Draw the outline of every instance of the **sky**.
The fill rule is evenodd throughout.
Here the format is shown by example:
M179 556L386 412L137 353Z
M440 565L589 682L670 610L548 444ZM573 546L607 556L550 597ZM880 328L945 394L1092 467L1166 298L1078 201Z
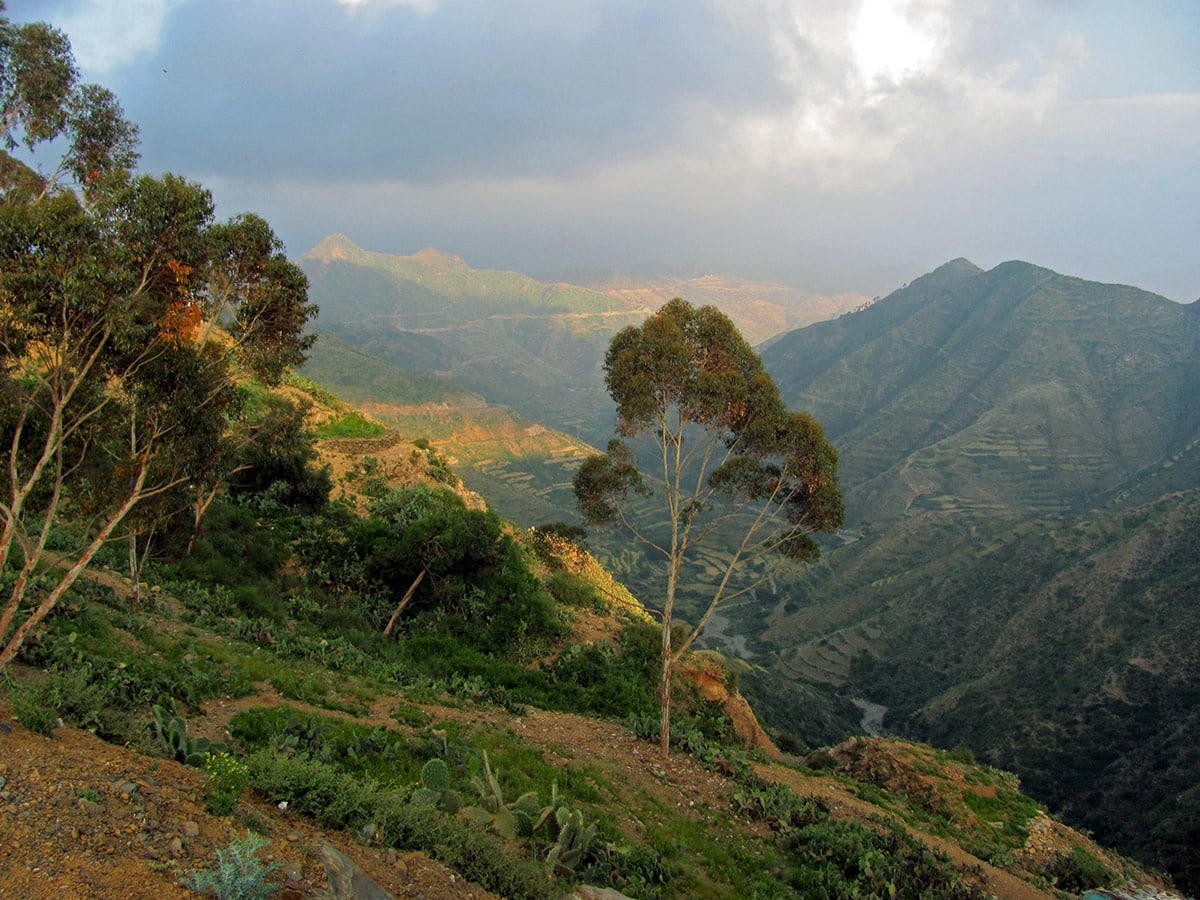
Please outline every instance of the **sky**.
M984 267L1017 258L1085 279L1134 284L1184 303L1200 298L1200 9L1197 0L289 0L7 0L10 19L48 21L69 34L83 78L111 88L141 130L142 171L184 174L211 189L222 218L249 210L265 216L295 256L338 231L369 250L405 254L430 246L458 254L473 266L547 275L571 269L709 271L786 280L800 288L881 294L958 256Z

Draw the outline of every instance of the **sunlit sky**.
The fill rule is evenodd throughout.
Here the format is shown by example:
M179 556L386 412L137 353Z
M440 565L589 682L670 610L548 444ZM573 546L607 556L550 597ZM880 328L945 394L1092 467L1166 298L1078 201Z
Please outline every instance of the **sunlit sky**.
M249 209L266 216L295 255L336 231L369 249L408 254L428 245L460 254L472 265L545 274L581 266L626 270L645 265L787 278L803 288L882 293L957 256L984 266L1018 258L1086 279L1131 283L1187 303L1200 297L1200 8L1196 0L456 0L8 0L12 20L46 19L68 33L84 77L113 88L142 132L142 170L183 173L212 189L222 217Z

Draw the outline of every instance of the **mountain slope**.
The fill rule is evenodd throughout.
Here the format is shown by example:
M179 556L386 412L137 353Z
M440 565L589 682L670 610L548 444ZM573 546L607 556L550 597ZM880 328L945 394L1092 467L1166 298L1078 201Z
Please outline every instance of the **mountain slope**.
M765 351L764 360L791 404L814 412L840 450L850 533L770 610L764 638L773 644L779 671L840 685L888 706L888 727L947 746L965 742L989 760L1017 771L1041 799L1194 885L1200 873L1178 849L1194 844L1200 801L1190 790L1200 772L1200 701L1190 676L1199 662L1193 640L1200 583L1200 549L1195 542L1200 493L1200 321L1194 311L1133 288L1089 283L1023 263L1006 263L988 272L957 259L863 311L783 337ZM1131 798L1122 787L1151 780L1163 788Z
M764 360L791 406L812 410L840 449L850 515L888 522L923 504L935 505L952 496L954 503L1020 514L1079 510L1132 473L1162 460L1200 432L1200 405L1192 402L1200 374L1197 349L1200 320L1177 304L1133 288L1092 284L1020 262L1005 263L986 273L960 259L933 272L864 311L786 335L765 351Z
M637 322L681 291L721 305L756 341L861 304L865 297L820 297L776 285L732 281L711 275L695 279L658 279L648 283L622 280L592 289L564 283L545 283L518 273L472 269L459 257L429 248L411 256L367 252L342 235L329 236L297 261L310 279L310 295L320 305L319 330L333 333L405 369L442 374L486 398L491 405L507 405L528 418L598 443L608 439L611 406L603 387L601 364L611 336L622 327Z

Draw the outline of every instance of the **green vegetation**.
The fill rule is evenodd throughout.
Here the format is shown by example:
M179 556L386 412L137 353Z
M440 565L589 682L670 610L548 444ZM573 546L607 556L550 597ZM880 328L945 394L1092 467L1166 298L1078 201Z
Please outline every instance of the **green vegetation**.
M244 839L234 841L227 847L217 851L216 868L196 871L182 880L185 885L200 894L209 894L220 900L264 900L274 892L276 885L267 880L273 869L279 868L276 864L264 864L257 855L269 843L264 838L248 833Z
M349 410L338 419L320 426L316 430L316 437L324 439L359 439L379 437L387 430L382 425L368 420L355 410Z
M288 367L302 362L314 339L302 331L317 309L307 302L307 283L265 221L249 213L218 224L209 192L177 175L135 176L137 128L125 119L117 99L104 87L81 84L66 36L40 22L17 26L0 16L0 93L5 149L0 152L0 297L0 441L6 449L6 477L0 499L0 571L4 576L0 605L0 670L10 663L34 628L58 605L109 541L125 536L132 579L138 582L147 540L164 521L190 508L196 523L229 473L241 398L234 384L239 372L274 385ZM65 546L49 542L55 529L64 534L68 521L73 541ZM30 166L61 153L49 176Z
M1003 775L968 767L954 795L928 784L938 768L994 756L994 746L967 748L931 763L861 743L808 754L803 762L826 773L824 789L857 793L879 811L867 823L834 818L827 805L764 778L806 779L741 749L726 709L683 684L668 707L675 665L727 592L724 576L756 551L692 552L696 571L677 584L678 565L721 493L759 510L782 497L784 531L767 540L795 559L817 555L809 532L834 529L842 518L832 451L811 419L787 414L758 360L725 317L677 301L643 327L618 332L606 363L625 429L688 445L729 457L669 466L666 627L658 625L556 525L527 535L461 498L449 457L413 431L426 482L398 489L362 460L367 510L333 500L301 406L274 389L312 347L305 281L262 219L249 215L215 224L208 192L181 178L132 175L134 130L107 91L78 84L66 40L51 28L0 23L6 148L0 168L0 436L9 453L0 534L0 660L8 702L19 721L47 735L64 721L103 738L205 769L204 800L212 815L232 814L249 791L368 841L427 853L505 897L551 897L582 880L640 897L977 896L976 885L913 835L927 829L1011 870L1038 808ZM606 308L594 295L489 273L485 284L459 260L424 253L415 266L386 261L361 298L387 312L398 280L410 285L424 321L403 352L529 397L589 381L588 347L601 345L616 320L641 318L641 310ZM1188 592L1195 553L1178 529L1196 518L1189 498L1118 511L1083 538L1082 568L1129 531L1157 525L1153 578L1136 557L1103 624L1154 638L1153 620ZM1093 704L1067 744L1093 766L1130 758L1140 720L1122 729L1115 697L1140 711L1161 684L1164 656L1121 656L1117 693ZM606 717L607 737L655 739L693 757L685 776L642 758L585 758L569 740L527 738L521 719L544 720L547 710ZM1016 528L1011 539L985 527L966 533L978 542L1002 607L1057 572L1044 534ZM193 874L188 885L221 896L263 896L270 886L251 837L218 854L217 869ZM499 285L488 301L484 364L429 335L451 316L442 300ZM628 449L615 445L576 482L593 519L639 482ZM232 720L228 744L215 744L188 726L210 700L253 694L264 681L297 706L252 706ZM1038 878L1080 890L1117 877L1082 845L1044 862ZM946 663L929 658L893 679L895 710L913 716L944 686ZM337 411L325 433L364 438L378 430L307 380L291 377L289 388ZM858 622L843 631L858 653L857 675L886 673L895 661L864 654L883 634ZM675 596L720 585L691 632L672 629ZM1176 786L1194 764L1194 753L1167 739L1147 753ZM49 177L16 158L57 138L65 157ZM516 378L505 349L540 340L545 361ZM650 401L649 374L689 388L669 395L674 422ZM1163 847L1175 847L1196 796L1181 790ZM1193 728L1194 690L1171 681L1185 735ZM982 456L1008 454L1008 440L979 434L968 449ZM386 725L353 722L384 696L395 700ZM987 703L966 689L935 727ZM1027 669L1073 690L1086 682L1076 670ZM1084 593L1060 582L1051 599L1084 614ZM695 366L680 374L664 360L683 345ZM912 506L930 514L954 507L940 493ZM344 245L322 262L337 280L337 260L364 255ZM904 581L894 556L871 583ZM579 443L559 446L558 471L580 458ZM679 489L684 474L709 476L696 495ZM991 664L978 636L957 651ZM1114 741L1111 756L1084 743L1102 732ZM407 388L422 397L441 381L415 378ZM545 432L509 419L529 441L546 441ZM745 516L712 535L744 534ZM1010 639L991 644L1026 665ZM951 463L939 450L926 459L934 469ZM972 589L952 600L975 612ZM1029 741L1033 771L1046 747ZM541 484L564 490L548 468ZM1120 366L1101 352L1098 368Z
M575 474L574 489L584 520L593 525L619 524L650 552L662 557L667 570L661 618L662 650L658 694L661 709L660 752L665 757L669 751L672 680L674 671L719 606L768 583L774 570L770 566L747 585L730 582L733 575L770 557L801 562L817 558L820 551L811 534L836 531L844 514L837 479L837 453L825 440L820 424L807 414L787 411L761 362L729 319L713 306L698 309L676 297L639 327L629 326L614 336L604 362L607 389L616 403L619 434L649 443L647 468L664 494L658 509L669 519L664 536L650 534L630 498L653 491L644 481L634 444L612 439L605 454L589 457ZM704 541L727 537L732 551L709 582L713 586L696 624L674 643L674 609L682 571ZM750 508L743 520L736 517L742 506Z

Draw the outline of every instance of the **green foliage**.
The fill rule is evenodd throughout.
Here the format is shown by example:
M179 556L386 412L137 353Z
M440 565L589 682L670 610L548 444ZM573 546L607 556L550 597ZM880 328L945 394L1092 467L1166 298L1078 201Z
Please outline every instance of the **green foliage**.
M324 505L333 484L327 470L312 466L317 455L305 423L306 405L296 405L285 399L267 395L261 401L263 409L249 427L248 441L240 448L235 460L235 472L230 476L229 487L233 496L250 496L300 512L315 512Z
M378 423L367 420L357 410L347 410L337 419L319 426L316 430L316 437L323 439L361 439L377 437L386 432L386 428Z
M930 850L898 826L870 828L855 822L834 820L828 803L820 797L798 797L786 786L764 782L755 776L742 776L733 795L734 810L751 818L767 822L777 833L780 846L787 853L788 866L785 875L788 885L798 896L831 898L852 897L940 897L979 900L987 895L961 878L950 858Z
M1090 853L1077 845L1068 852L1058 851L1039 873L1044 878L1059 891L1082 895L1089 890L1110 887L1119 882L1119 875Z
M451 790L451 786L449 769L444 761L438 758L433 758L426 763L421 772L421 786L413 791L414 802L436 807L450 814L458 813L463 807L462 799L456 791Z
M172 565L175 577L234 588L271 584L270 593L276 593L277 585L272 583L288 557L289 550L279 530L263 527L254 509L246 503L218 500L208 510L200 536L191 554ZM261 615L269 611L263 605L255 603L253 609Z
M169 709L156 705L152 709L153 718L149 726L152 736L165 755L180 762L199 768L204 768L214 744L208 739L203 737L189 737L185 720Z
M110 90L80 83L66 35L41 23L16 26L0 14L0 95L4 148L0 155L0 406L0 442L6 449L5 526L0 535L0 573L16 567L0 607L0 669L16 655L32 631L59 603L104 546L127 526L136 534L174 516L187 492L199 512L219 482L237 406L233 366L242 364L268 383L278 382L284 367L302 362L314 339L302 332L316 308L307 302L307 283L265 221L249 214L216 224L211 194L178 175L132 175L137 134ZM65 556L48 557L45 524L68 521L86 522L81 543ZM60 155L55 170L45 177L12 155L23 146L33 164ZM231 343L217 343L208 327L225 315L232 319Z
M1024 845L1029 836L1028 823L1039 811L1036 801L1008 787L998 787L992 792L980 792L969 788L963 790L963 799L967 806L986 828L997 846L989 847L991 840L982 843L977 852L985 859L1000 856Z
M514 898L552 898L558 891L546 880L541 867L521 858L514 848L469 822L426 805L409 802L406 792L386 788L359 779L304 756L280 756L270 751L259 751L248 758L253 785L276 802L286 800L291 809L311 815L327 827L360 831L368 826L383 844L403 850L421 850L440 860L467 879L479 883L495 893Z
M567 571L552 572L546 583L547 589L557 602L565 606L583 607L598 612L604 612L606 608L602 598L593 583L581 576Z
M219 816L227 815L235 809L242 792L249 783L250 775L248 765L224 751L214 752L210 751L205 756L203 767L208 777L204 788L206 807L211 814Z
M594 824L585 826L582 812L559 806L555 813L555 821L557 825L557 834L545 857L548 870L552 873L567 873L574 874L577 868L583 863L597 841L598 835Z
M258 853L270 843L265 839L249 832L245 838L232 841L225 849L218 849L216 867L212 869L198 870L182 879L183 884L200 894L210 895L220 900L264 900L274 892L276 886L268 880L268 876L278 868L278 864L264 864L258 857Z
M588 525L618 524L666 566L662 624L660 753L668 753L672 671L704 627L699 623L677 641L672 629L677 591L683 573L695 566L696 546L708 540L731 548L714 572L704 572L701 580L713 586L702 602L698 621L703 624L724 599L746 593L768 578L772 568L755 572L747 585L741 581L752 564L761 565L770 557L806 562L820 554L811 533L836 531L844 517L837 477L837 454L812 416L787 410L769 373L730 319L713 306L696 307L676 297L638 326L628 326L613 336L604 360L605 384L616 405L619 439L610 440L606 452L586 459L577 471L572 485L580 511ZM647 505L634 503L635 496L650 493L642 468L653 478L662 497ZM641 465L636 457L639 446L649 459Z
M13 715L20 724L35 732L49 736L61 721L58 711L58 697L54 688L47 684L28 683L15 686L10 692L10 699Z

